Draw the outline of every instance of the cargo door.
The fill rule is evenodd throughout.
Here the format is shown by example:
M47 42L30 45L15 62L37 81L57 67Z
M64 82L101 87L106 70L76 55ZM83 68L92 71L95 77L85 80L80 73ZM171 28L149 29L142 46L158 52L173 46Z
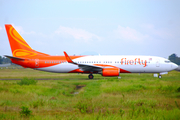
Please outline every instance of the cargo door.
M35 59L35 67L39 67L39 59Z

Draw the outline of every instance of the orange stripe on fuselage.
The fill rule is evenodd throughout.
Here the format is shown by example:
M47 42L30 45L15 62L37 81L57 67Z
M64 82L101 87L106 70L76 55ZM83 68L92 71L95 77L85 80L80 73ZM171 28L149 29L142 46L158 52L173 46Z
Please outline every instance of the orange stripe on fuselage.
M31 58L27 57L26 57L24 61L22 61L12 60L13 63L21 65L24 67L35 68L41 68L48 67L60 64L62 64L62 62L67 62L66 58L64 57L66 56L32 56ZM75 59L77 58L84 57L82 56L71 56L70 55L71 59ZM38 60L38 67L35 62L37 62Z
M100 64L94 64L92 65L104 67L108 67L119 68L117 67L112 65Z
M83 71L79 69L74 69L76 70L73 70L67 73L98 73L98 71L92 71L94 72L87 71Z
M120 73L132 73L128 71L121 68L120 69Z
M95 66L108 67L118 68L118 67L111 65L99 64L94 64ZM120 69L120 73L132 73L128 71L123 69L119 68Z

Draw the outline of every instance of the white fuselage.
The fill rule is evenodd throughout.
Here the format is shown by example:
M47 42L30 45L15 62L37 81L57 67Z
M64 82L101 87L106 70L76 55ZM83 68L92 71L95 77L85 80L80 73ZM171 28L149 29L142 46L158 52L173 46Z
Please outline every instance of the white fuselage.
M96 66L104 68L116 67L120 69L120 74L121 72L128 73L158 73L167 72L176 69L178 66L175 64L166 59L161 57L149 56L83 56L72 60L75 62L82 65L89 65ZM79 69L79 66L66 62L62 63L60 63L60 64L48 67L40 68L36 68L39 70L53 72L64 73L68 73L74 70ZM44 62L47 62L45 59ZM123 71L124 70L126 71Z

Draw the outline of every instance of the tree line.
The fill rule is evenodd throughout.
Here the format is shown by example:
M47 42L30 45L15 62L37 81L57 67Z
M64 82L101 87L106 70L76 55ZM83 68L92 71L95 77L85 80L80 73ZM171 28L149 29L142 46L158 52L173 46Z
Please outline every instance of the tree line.
M11 62L11 60L9 58L0 56L0 64L12 63Z
M180 65L180 57L179 57L175 54L173 54L169 56L169 60L172 62L178 64L176 65ZM0 64L12 63L11 62L11 60L9 58L0 56Z
M172 62L178 64L176 65L180 65L180 57L179 57L175 54L173 54L169 56L169 60Z

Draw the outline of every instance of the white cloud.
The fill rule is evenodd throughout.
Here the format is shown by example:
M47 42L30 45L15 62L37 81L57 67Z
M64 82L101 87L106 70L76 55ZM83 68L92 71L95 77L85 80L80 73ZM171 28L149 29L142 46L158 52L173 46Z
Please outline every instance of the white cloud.
M142 24L141 27L145 29L154 29L154 25L152 24Z
M0 27L0 30L2 30L2 27Z
M101 37L98 36L85 30L76 28L73 28L60 26L57 31L54 32L57 34L58 34L62 35L66 37L70 37L70 36L77 40L87 42L94 40L99 40L100 42L101 38Z
M117 29L115 31L114 29L115 37L122 40L135 41L142 41L148 38L150 36L146 35L145 35L132 28L128 27L123 27L119 25Z
M25 32L23 29L23 27L19 26L17 26L13 25L13 27L19 32L17 33L24 34L35 34L35 32L33 31L29 32Z
M171 31L166 28L158 28L158 29L152 24L142 24L141 26L144 30L145 31L149 33L150 34L152 35L150 36L156 36L156 38L160 38L165 39L173 38L173 36L172 31Z

